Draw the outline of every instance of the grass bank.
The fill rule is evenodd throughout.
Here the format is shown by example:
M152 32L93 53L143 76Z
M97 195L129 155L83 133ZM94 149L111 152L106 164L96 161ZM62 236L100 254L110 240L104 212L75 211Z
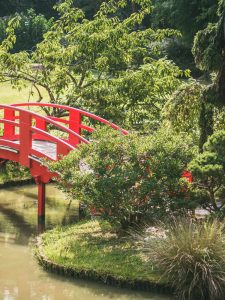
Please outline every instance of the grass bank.
M62 228L57 228L47 232L42 235L39 241L37 249L37 257L40 263L44 268L54 272L75 277L93 279L116 285L155 291L164 291L168 292L169 288L165 283L159 281L160 277L138 248L131 239L123 238L119 237L114 229L106 221L94 221L83 222L70 226Z
M0 83L0 103L2 104L6 104L6 105L14 103L21 103L26 102L29 100L31 102L36 102L38 99L38 95L35 89L30 85L21 88L20 90L13 88L9 82L5 82L7 83ZM47 102L49 101L49 97L47 93L44 89L40 88L44 98L43 102Z

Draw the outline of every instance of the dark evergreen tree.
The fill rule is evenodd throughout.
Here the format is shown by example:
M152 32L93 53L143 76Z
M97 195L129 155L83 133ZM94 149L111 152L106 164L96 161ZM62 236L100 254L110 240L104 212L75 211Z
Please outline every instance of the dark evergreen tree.
M213 126L212 111L213 106L220 108L225 106L225 26L225 0L219 0L218 15L219 20L215 23L209 23L207 27L197 33L194 41L193 52L195 59L196 64L201 70L210 72L214 72L216 76L212 83L205 88L203 92L203 100L204 104L201 116L202 134L202 144L204 143L209 135L211 135ZM207 110L207 113L204 112Z
M150 20L147 20L153 25L150 27L161 28L174 28L180 31L183 36L179 39L172 39L166 46L166 51L169 58L175 61L175 63L183 69L187 68L191 69L193 77L198 77L203 74L195 67L194 59L191 50L195 34L200 30L205 28L209 22L216 22L217 18L216 9L217 11L217 4L215 0L191 0L193 1L185 0L153 0L154 8L153 13Z
M217 13L216 15L217 8L217 4L215 0L194 0L190 1L184 0L152 0L155 7L153 12L152 23L157 27L166 28L171 27L179 30L182 34L185 41L191 44L193 41L194 35L200 30L207 26L208 22L215 22L217 19Z
M13 14L18 13L24 12L31 8L35 9L36 12L44 15L48 18L49 18L56 15L56 13L53 7L57 2L57 0L10 0L4 1L6 0L0 0L0 17L8 16Z

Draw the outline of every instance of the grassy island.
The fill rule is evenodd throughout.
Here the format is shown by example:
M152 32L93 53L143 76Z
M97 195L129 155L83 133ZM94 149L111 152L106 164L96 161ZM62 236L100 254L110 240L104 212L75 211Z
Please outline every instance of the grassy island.
M101 221L95 220L93 221L83 222L70 226L62 228L60 227L47 232L42 235L37 251L37 255L41 264L47 269L72 276L83 277L100 280L106 283L111 283L122 286L126 286L151 290L163 290L167 286L159 280L160 276L151 266L132 239L132 238L119 237L114 228L106 221Z

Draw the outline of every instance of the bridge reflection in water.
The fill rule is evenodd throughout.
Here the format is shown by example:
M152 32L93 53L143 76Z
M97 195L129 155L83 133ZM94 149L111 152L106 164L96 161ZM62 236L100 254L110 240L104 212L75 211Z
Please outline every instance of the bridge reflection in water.
M10 241L11 243L15 242L18 244L28 244L30 237L34 234L39 232L39 228L37 225L36 217L37 197L37 191L35 185L27 185L27 186L7 188L7 191L0 188L0 241L8 243ZM79 210L77 201L70 201L66 199L64 194L57 189L52 184L47 187L46 209L48 213L45 225L47 229L53 227L53 225L63 225L76 222L78 219Z

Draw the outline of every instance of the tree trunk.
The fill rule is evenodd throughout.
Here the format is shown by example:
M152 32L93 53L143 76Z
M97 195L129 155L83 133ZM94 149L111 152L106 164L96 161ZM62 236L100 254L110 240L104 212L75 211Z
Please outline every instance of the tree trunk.
M202 100L200 115L199 123L200 129L199 149L199 152L202 153L203 151L203 146L204 144L207 140L209 136L213 134L213 109L211 104L206 103L203 101Z
M215 196L215 194L213 190L211 189L209 189L209 193L210 201L213 207L215 212L219 211L219 209L216 203Z

